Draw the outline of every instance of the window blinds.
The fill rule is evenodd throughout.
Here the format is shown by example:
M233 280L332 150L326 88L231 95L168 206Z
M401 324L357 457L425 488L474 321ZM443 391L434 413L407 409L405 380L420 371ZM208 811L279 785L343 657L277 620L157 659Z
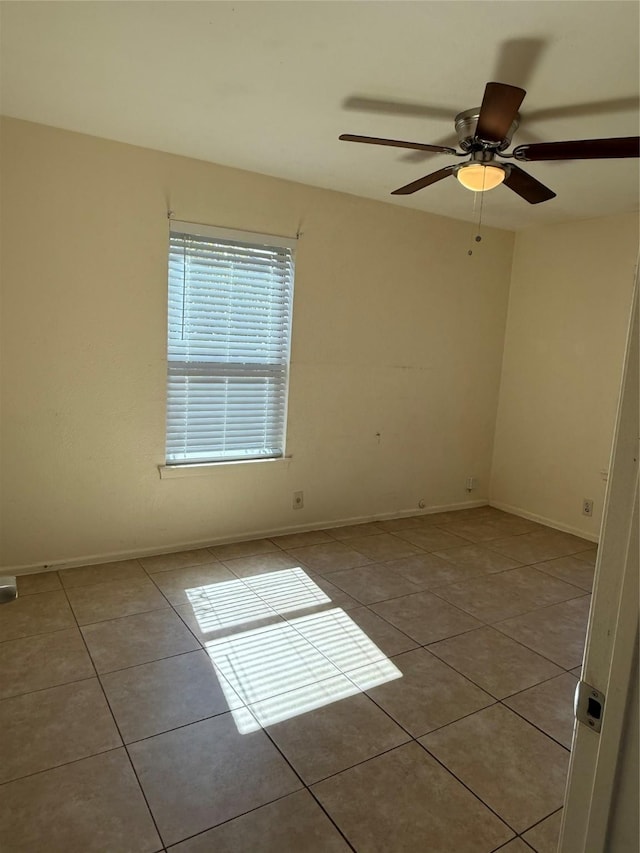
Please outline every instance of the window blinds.
M293 284L293 241L238 232L230 232L171 221L169 257L167 465L280 457L284 453Z

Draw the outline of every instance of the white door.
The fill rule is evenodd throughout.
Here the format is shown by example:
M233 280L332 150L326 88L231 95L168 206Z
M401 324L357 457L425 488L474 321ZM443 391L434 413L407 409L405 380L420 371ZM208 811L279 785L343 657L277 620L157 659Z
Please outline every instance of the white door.
M639 591L638 587L639 565L638 473L640 424L639 315L638 286L636 282L624 371L596 569L592 604L581 680L605 695L601 733L580 722L575 726L559 849L559 853L627 853L627 850L612 850L608 835L613 804L612 800L623 739L627 701L634 674L634 656L638 640ZM628 852L637 853L636 844Z

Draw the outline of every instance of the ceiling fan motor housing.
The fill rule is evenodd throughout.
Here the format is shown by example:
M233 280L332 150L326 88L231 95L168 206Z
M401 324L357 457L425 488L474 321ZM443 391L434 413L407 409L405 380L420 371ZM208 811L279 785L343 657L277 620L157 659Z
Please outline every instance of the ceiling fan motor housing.
M476 107L459 113L455 118L455 128L459 140L459 144L463 151L467 152L480 143L494 151L504 151L509 145L513 135L519 127L521 117L517 114L510 126L505 138L498 143L494 142L487 142L476 139L476 130L480 113L480 107Z

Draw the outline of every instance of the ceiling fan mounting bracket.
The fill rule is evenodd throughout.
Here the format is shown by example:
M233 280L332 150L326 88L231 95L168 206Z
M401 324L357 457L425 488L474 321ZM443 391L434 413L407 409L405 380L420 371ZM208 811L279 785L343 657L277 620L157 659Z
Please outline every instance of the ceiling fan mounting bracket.
M457 114L454 121L460 147L466 152L473 151L479 144L482 149L501 152L509 146L513 135L519 127L521 117L517 114L510 126L506 136L499 142L480 140L476 138L476 130L480 113L480 106L463 111Z

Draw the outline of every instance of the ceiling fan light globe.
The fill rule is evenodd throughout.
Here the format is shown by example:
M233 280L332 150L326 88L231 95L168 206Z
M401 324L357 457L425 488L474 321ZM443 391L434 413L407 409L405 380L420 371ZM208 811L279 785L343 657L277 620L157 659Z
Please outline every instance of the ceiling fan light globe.
M496 187L503 182L506 176L506 172L501 166L491 165L486 165L479 163L470 163L459 168L456 176L459 182L466 188L475 192L480 192L487 191Z

